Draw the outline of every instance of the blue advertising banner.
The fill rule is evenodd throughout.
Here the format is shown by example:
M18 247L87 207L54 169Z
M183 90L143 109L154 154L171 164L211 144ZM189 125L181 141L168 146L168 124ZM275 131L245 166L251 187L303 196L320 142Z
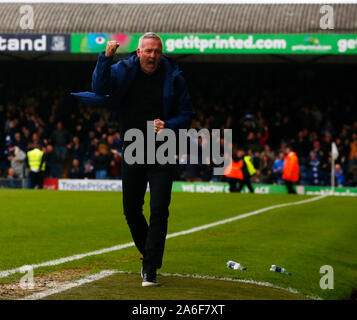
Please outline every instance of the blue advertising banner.
M0 52L70 52L70 34L0 34Z

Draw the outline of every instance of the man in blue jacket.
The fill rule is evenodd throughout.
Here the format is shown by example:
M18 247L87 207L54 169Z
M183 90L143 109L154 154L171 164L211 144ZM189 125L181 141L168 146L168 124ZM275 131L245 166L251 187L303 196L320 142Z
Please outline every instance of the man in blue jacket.
M105 103L118 111L121 137L125 137L125 132L132 128L140 129L146 138L147 121L154 121L155 134L159 133L164 128L169 128L176 132L180 129L187 129L190 125L193 112L190 97L183 77L176 64L163 54L163 46L161 38L154 33L148 32L141 36L137 51L113 65L113 56L120 43L111 40L107 44L106 51L99 54L98 61L92 77L92 88L94 93L85 93L75 94L82 101L88 105L99 105ZM124 157L122 163L122 180L124 213L136 246L143 256L142 271L142 286L157 286L156 270L161 268L167 229L174 165L166 164L127 164ZM148 181L150 189L150 203L151 213L149 226L143 214L144 198ZM128 144L124 142L123 153Z

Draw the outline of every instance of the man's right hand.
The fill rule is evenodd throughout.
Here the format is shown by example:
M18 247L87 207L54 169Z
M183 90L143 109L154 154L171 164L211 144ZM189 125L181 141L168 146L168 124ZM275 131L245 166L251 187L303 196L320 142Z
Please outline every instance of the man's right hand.
M118 41L112 40L114 41L108 41L107 44L105 54L105 56L113 56L115 52L120 45Z

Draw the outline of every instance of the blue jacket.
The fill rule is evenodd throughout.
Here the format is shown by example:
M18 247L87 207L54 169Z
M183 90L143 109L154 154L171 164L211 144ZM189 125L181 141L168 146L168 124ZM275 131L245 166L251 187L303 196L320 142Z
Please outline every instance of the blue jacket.
M92 92L71 93L78 99L86 105L100 107L100 106L119 107L133 82L139 67L139 59L135 51L127 57L122 59L116 64L112 64L113 57L107 57L104 52L100 52L98 59L97 64L92 77ZM161 63L163 64L165 72L163 91L163 120L165 123L165 127L174 130L189 128L193 114L192 105L185 81L176 63L171 60L167 56L163 55Z

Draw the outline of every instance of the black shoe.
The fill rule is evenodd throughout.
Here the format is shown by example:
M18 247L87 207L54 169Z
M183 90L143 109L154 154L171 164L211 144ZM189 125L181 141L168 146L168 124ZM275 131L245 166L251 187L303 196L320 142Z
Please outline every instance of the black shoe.
M156 272L152 272L148 273L149 272L144 272L143 274L143 278L142 285L143 287L154 286L159 286L156 279Z

